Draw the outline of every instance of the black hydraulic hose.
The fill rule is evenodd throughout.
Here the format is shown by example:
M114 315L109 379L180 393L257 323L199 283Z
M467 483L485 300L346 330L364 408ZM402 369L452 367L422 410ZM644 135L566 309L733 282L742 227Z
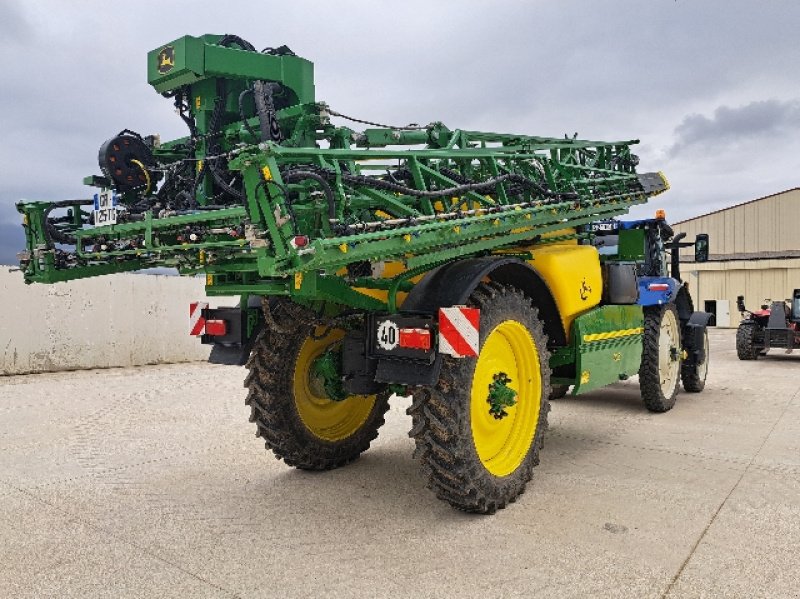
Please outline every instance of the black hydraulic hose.
M208 148L208 153L213 155L219 152L220 146L217 136L221 129L222 115L224 108L226 94L224 82L220 81L217 89L218 97L209 124L209 137L213 139ZM207 167L214 181L224 192L238 200L243 199L243 194L238 190L233 187L225 180L217 163L221 159L208 159L203 162L203 168ZM200 180L198 176L196 180L194 192Z
M184 206L189 207L196 203L194 200L194 190L191 194L185 190L181 190L175 196L176 201L184 200L180 205Z
M233 44L238 45L241 49L251 51L255 51L255 47L249 42L238 36L231 34L226 34L221 38L217 44L224 47L229 47Z
M194 145L194 141L197 135L196 125L194 119L189 116L182 110L178 108L180 118L182 119L189 129L190 133L189 139L191 140L190 145L192 148Z
M441 174L456 182L460 184L468 184L475 182L464 176L460 173L451 169L445 168L440 168L439 171Z
M476 183L476 181L464 176L460 172L447 168L440 168L439 173L459 184L469 184ZM410 170L406 168L402 168L388 174L391 181L397 184L401 184L405 181L413 181L413 177Z
M190 132L190 144L194 146L194 141L197 135L196 124L194 119L191 115L187 115L189 108L187 102L188 92L185 85L174 92L174 105L180 117L188 127Z
M432 191L423 191L403 185L360 175L356 175L342 172L341 176L342 180L355 185L362 185L393 192L398 192L417 197L436 198L457 195L470 191L486 191L492 189L497 183L507 180L535 189L540 193L549 197L561 199L574 199L579 197L574 193L557 193L551 192L540 185L520 175L508 173L480 183L471 183L445 189ZM336 172L309 165L303 169L288 170L281 174L285 182L290 183L306 179L314 180L321 186L326 196L328 203L330 220L336 219L336 206L334 193L327 180L336 179Z
M417 197L430 198L437 198L458 195L468 192L483 192L492 190L497 184L507 180L535 190L543 196L558 199L579 199L578 193L570 192L552 192L541 185L523 176L512 173L503 174L483 182L465 184L443 189L430 191L417 189L400 184L361 175L354 175L346 173L341 174L343 180L355 185L361 185L392 192L401 193ZM335 178L337 173L324 169L315 168L314 170L328 178Z
M243 199L243 194L225 181L220 172L220 170L216 164L216 160L209 160L207 162L211 173L214 180L221 189L225 192L239 200Z
M94 201L90 199L80 199L76 200L65 200L52 203L45 210L43 214L45 225L45 235L50 245L54 242L69 245L76 245L77 239L73 236L59 230L54 223L59 222L62 218L54 219L50 219L49 215L51 211L58 208L73 207L77 207L89 205L93 205Z
M268 47L264 48L261 52L262 53L275 56L297 56L287 45L283 45L276 48Z
M413 181L412 175L409 169L404 168L393 171L389 171L388 174L389 179L394 183L402 185L404 181Z
M196 174L187 171L187 165L195 163L189 160L178 170L173 172L156 195L159 199L164 200L168 193L179 187L186 187L177 197L185 197L187 208L197 208L196 194L204 175L210 173L215 184L227 195L239 201L243 199L243 193L228 182L225 175L228 171L218 163L222 159L203 160ZM226 95L225 81L218 81L217 100L209 122L208 131L205 137L208 141L206 155L215 155L221 152L219 138L221 132ZM174 98L174 103L180 117L189 129L188 156L194 157L198 134L196 122L190 111L190 95L188 86L184 86L166 96ZM243 50L255 51L255 46L240 37L231 34L223 36L217 44L224 47L237 46ZM239 111L245 126L252 135L256 135L244 116L244 98L253 90L246 90L239 95ZM168 180L174 177L175 181Z
M329 219L337 219L335 197L332 189L325 177L320 173L312 170L294 169L283 172L281 175L285 183L298 182L305 179L311 179L319 184L325 194L328 206L328 213Z

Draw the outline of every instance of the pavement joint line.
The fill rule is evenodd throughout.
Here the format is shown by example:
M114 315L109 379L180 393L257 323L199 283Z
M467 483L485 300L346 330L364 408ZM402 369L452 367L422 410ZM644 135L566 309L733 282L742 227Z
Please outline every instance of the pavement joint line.
M679 569L661 596L661 599L665 599L669 595L701 543L729 499L736 490L750 469L753 463L765 446L778 424L786 414L789 408L800 395L800 388L790 397L783 410L775 421L772 426L748 464L743 470L735 483L718 507L692 547L689 553L681 565Z
M25 495L57 512L59 512L74 522L80 523L115 540L120 543L131 547L158 561L162 562L207 585L229 595L234 599L241 599L240 595L209 580L162 556L148 548L126 539L122 538L113 532L86 519L61 508L49 501L38 496L31 491L23 488L14 487L16 491Z
M762 464L754 464L753 461L758 453L750 460L745 459L729 458L699 453L694 453L649 446L633 445L620 442L593 439L579 435L564 433L551 429L548 433L548 437L555 436L567 439L582 441L592 444L597 444L661 453L676 455L695 459L722 462L737 465L751 466L752 469L781 474L800 474L800 466L784 465L773 466Z
M0 376L0 388L7 386L22 384L35 384L40 380L47 378L60 378L66 375L75 378L92 378L96 373L113 375L120 371L125 371L131 369L181 369L191 366L202 368L218 366L210 363L205 359L193 359L188 361L178 362L152 363L108 366L78 367L66 370L33 371L8 374ZM25 377L24 382L6 383L3 380L18 380Z

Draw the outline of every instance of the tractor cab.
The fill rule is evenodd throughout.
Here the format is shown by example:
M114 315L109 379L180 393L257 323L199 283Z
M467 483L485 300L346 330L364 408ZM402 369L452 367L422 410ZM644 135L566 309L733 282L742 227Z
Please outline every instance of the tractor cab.
M793 292L790 304L791 304L790 317L791 322L796 324L800 324L800 289L794 289Z
M664 210L657 210L655 218L626 221L610 219L595 222L588 226L593 245L597 248L604 261L610 262L623 261L636 261L641 263L637 270L639 275L655 277L668 277L681 282L679 249L694 246L694 262L706 262L709 258L709 236L705 233L698 234L693 242L685 242L686 233L675 233L666 220Z
M712 318L711 314L695 311L687 286L680 277L680 248L695 247L695 262L707 262L709 254L709 235L700 233L693 242L683 242L686 233L675 233L666 220L664 211L658 209L655 218L626 221L611 219L595 222L587 227L590 241L600 252L604 276L603 303L611 305L638 304L646 313L674 303L685 353L684 375L691 380L693 368L704 368L708 346L706 328Z

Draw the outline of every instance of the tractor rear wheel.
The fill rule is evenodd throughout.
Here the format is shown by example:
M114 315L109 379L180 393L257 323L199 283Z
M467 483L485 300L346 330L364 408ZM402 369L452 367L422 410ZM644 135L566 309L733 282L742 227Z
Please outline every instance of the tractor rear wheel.
M679 323L676 308L671 303L660 306L646 307L644 313L643 353L639 373L640 388L643 400L648 410L655 412L666 412L674 406L676 399L681 370L681 343Z
M245 381L248 393L245 403L251 407L251 421L257 424L257 435L263 438L268 449L291 466L308 470L329 470L349 463L370 447L370 442L376 438L388 407L389 392L368 396L348 396L331 391L331 380L326 380L324 368L318 367L319 361L342 340L345 332L335 329L326 332L320 327L301 325L287 332L277 332L267 328L256 338L247 366L249 373Z
M460 510L481 513L492 513L512 502L523 492L538 462L549 410L550 374L547 339L536 310L522 293L510 287L483 283L471 296L469 305L480 308L480 351L477 358L456 358L444 357L439 382L433 387L418 388L414 393L414 401L408 411L413 423L410 435L416 442L415 456L419 457L430 488L443 500Z
M703 351L704 355L704 361L699 364L691 364L684 362L681 367L681 377L685 391L695 393L703 391L708 371L709 357L709 342L707 328L704 333Z
M736 345L737 355L740 360L756 360L762 353L762 348L757 347L755 343L755 337L758 326L751 322L745 322L738 325L736 337Z

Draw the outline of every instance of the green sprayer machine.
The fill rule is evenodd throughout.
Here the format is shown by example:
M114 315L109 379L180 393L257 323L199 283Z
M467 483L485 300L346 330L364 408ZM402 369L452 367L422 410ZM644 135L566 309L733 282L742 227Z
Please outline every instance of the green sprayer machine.
M189 134L171 142L125 129L101 145L98 174L84 180L97 190L90 199L19 203L28 242L20 263L28 283L49 283L156 267L176 268L181 275L205 275L207 296L239 296L238 306L211 308L201 301L190 307L192 332L247 366L247 400L258 434L274 454L293 467L312 470L334 469L356 459L379 433L391 394L413 395L411 432L428 484L441 499L462 510L491 513L519 497L539 460L551 398L585 393L638 374L644 405L654 413L672 409L681 379L685 391L698 392L704 388L708 362L707 313L696 312L679 272L678 248L694 244L698 261L709 255L707 235L689 243L674 235L663 217L627 222L615 218L669 188L661 173L636 173L635 141L601 142L451 129L441 123L392 127L346 117L315 98L313 65L284 46L259 50L235 35L184 36L147 54L149 84L173 103ZM360 131L332 124L332 116L370 126Z

